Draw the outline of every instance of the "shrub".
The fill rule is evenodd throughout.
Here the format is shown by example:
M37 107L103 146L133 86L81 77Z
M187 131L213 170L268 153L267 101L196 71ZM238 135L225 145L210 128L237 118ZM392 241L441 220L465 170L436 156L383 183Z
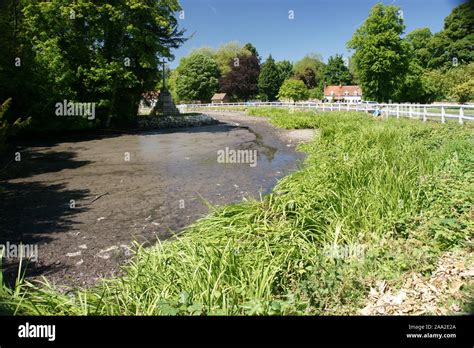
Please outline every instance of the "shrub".
M0 151L4 149L8 137L15 135L19 130L25 127L30 123L31 119L29 118L22 122L20 117L13 124L9 124L5 118L6 113L11 104L12 99L9 98L1 105L0 110Z
M306 86L303 81L293 79L289 79L284 82L279 91L278 96L279 99L289 99L294 101L305 100L308 98L308 91Z

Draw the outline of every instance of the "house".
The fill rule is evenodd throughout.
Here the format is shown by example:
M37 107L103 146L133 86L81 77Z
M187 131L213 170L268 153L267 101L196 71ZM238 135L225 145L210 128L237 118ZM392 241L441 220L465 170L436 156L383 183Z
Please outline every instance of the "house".
M211 100L212 102L212 104L217 104L228 103L230 100L226 93L215 93Z
M345 86L339 85L337 86L327 86L324 90L324 97L327 101L332 102L339 101L349 103L356 103L361 102L362 98L362 91L359 85Z

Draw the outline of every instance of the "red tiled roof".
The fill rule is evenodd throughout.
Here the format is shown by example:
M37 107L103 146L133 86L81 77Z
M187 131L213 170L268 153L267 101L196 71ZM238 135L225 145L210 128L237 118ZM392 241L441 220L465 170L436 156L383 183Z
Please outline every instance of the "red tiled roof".
M353 96L357 95L360 96L362 95L362 91L360 87L361 86L356 85L350 86L343 86L337 85L339 86L327 86L324 91L324 95L327 96L342 97L346 96L345 92L349 92L347 96Z

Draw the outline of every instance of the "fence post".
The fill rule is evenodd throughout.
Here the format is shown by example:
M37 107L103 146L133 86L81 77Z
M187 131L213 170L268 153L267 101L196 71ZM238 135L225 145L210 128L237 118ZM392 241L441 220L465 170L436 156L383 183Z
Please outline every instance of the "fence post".
M339 102L339 111L341 111L341 104Z
M348 102L347 104L347 111L351 110L350 109L350 107L348 106L350 106Z
M461 106L459 110L459 124L463 124L464 110L462 106Z
M396 107L396 112L397 118L400 118L400 106L398 103Z
M409 118L412 118L412 106L410 103L409 108Z
M444 123L445 123L445 107L443 106L441 106L441 122Z
M427 108L426 106L427 105L423 106L423 122L426 122L427 120Z

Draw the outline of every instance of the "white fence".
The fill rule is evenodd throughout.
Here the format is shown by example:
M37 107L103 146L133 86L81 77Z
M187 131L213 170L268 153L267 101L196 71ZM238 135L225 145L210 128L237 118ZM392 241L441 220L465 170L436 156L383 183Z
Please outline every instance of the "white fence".
M461 125L466 121L474 121L474 105L446 104L394 104L372 103L324 103L302 102L291 103L279 102L243 102L239 103L201 104L182 104L177 106L182 113L188 110L204 108L209 109L215 109L221 111L233 111L232 109L236 107L283 107L291 109L289 110L301 109L327 111L348 111L369 112L375 115L385 117L405 117L423 120L434 119L440 120L443 123L450 119L457 120Z

